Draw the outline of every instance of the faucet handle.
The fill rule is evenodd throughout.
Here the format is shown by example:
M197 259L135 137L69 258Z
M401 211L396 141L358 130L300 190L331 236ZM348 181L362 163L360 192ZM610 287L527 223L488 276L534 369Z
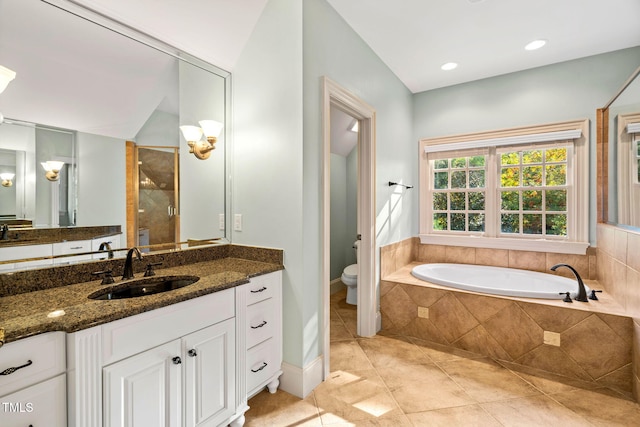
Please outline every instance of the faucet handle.
M563 301L569 303L573 303L572 298L571 300L570 292L559 292L559 295L565 295Z
M598 300L598 297L596 296L596 292L600 293L604 291L600 290L591 290L591 292L589 296L589 299L594 300Z
M112 275L112 270L107 270L103 271L93 272L90 274L94 275L99 276L103 275L101 284L105 285L108 284L112 284L114 283L114 279Z
M145 270L144 277L148 277L153 276L156 274L154 270L153 269L154 266L157 266L162 265L162 262L158 262L156 263L148 263Z

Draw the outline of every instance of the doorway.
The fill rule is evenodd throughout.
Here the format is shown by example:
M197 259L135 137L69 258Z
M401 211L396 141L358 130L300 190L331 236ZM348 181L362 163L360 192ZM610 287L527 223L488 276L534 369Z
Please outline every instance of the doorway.
M178 176L179 152L177 147L140 146L134 145L133 155L134 159L133 175L131 181L132 187L127 196L132 198L130 205L133 209L128 214L127 223L132 222L131 233L128 237L128 246L142 246L144 252L151 249L144 247L161 245L166 248L179 242L180 235L179 224L179 187Z
M377 304L375 280L375 131L376 111L359 98L326 77L322 77L322 87L323 169L323 194L322 273L323 295L323 329L324 379L328 378L330 371L330 315L329 310L331 274L330 270L331 192L331 107L335 108L354 118L358 122L357 175L357 233L360 237L358 270L357 301L357 335L366 337L376 335L376 320Z

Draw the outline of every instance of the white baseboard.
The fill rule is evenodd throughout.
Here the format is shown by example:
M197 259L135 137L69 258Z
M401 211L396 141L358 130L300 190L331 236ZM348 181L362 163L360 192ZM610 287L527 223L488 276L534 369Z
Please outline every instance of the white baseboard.
M282 367L283 374L280 378L280 389L300 398L304 398L310 394L323 380L323 357L319 356L304 368L302 368L283 362Z

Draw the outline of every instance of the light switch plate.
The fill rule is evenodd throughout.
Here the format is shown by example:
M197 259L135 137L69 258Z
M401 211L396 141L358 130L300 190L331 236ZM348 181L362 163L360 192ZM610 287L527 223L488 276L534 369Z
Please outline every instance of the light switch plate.
M220 215L219 213L219 230L224 230L225 228L225 214L221 213Z
M234 217L234 230L237 231L242 231L242 214L235 214Z

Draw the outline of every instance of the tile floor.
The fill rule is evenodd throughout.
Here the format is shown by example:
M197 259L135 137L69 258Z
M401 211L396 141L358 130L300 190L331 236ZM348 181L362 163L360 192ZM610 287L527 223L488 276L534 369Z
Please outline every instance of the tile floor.
M250 410L246 414L246 426L397 426L564 426L640 426L640 405L624 399L605 388L533 372L516 371L488 358L471 353L455 351L412 338L378 335L372 338L357 338L356 333L356 309L344 302L345 292L332 295L331 308L331 374L329 379L321 384L303 400L279 390L273 396L264 390L249 401Z

